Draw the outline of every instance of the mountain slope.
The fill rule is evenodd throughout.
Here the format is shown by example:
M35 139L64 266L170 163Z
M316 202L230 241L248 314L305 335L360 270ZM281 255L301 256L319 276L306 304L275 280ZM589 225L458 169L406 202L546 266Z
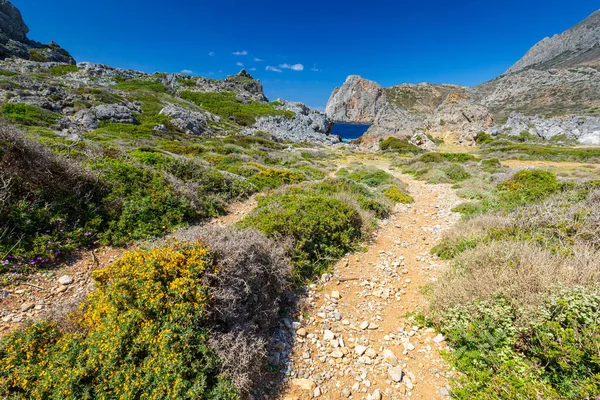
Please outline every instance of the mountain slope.
M528 69L545 70L556 68L565 68L577 66L600 66L600 10L597 10L580 23L564 32L556 35L550 38L546 37L535 45L526 53L524 57L507 70L505 74L510 74Z

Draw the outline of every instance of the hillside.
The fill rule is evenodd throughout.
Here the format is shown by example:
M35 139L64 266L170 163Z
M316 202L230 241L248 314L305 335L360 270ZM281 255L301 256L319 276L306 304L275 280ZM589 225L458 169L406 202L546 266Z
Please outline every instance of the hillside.
M533 69L541 71L574 67L600 67L600 10L597 10L580 23L560 34L545 38L536 44L518 61L506 71L505 75L514 73L529 69Z

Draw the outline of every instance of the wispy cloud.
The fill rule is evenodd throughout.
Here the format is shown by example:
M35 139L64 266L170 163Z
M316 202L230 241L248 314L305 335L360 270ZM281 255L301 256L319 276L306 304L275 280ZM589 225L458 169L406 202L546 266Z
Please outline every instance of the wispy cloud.
M265 68L267 71L278 72L282 72L282 70L273 66L268 66Z
M281 64L280 63L279 68L284 69L290 69L294 71L302 71L304 70L304 66L301 64L295 64L291 65L286 63L285 64Z
M212 52L212 51L207 54L212 57L213 56L215 56L215 52Z
M233 55L240 56L244 56L248 55L248 52L245 50L241 51L237 51L232 53Z
M265 61L257 57L254 57L254 61L257 62L262 62Z
M249 68L249 71L256 71L256 68L252 67L253 68Z
M188 69L184 69L180 71L181 73L190 75L194 72L193 71Z
M321 72L321 70L315 66L316 67L311 68L311 71L316 72Z
M244 65L245 64L241 62L237 62L236 65L240 67L243 67Z

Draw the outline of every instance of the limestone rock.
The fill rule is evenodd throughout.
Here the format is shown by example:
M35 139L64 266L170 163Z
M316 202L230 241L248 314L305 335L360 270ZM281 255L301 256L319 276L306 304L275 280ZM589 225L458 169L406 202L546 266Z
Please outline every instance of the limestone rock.
M206 115L198 112L190 111L178 106L170 105L161 110L159 114L171 117L171 123L187 133L199 136L206 132L208 121Z
M394 382L401 382L402 380L403 374L402 369L399 365L394 367L389 367L388 370L388 375L390 379Z
M291 385L300 389L308 392L312 394L316 388L316 384L311 380L309 379L297 378L291 380Z

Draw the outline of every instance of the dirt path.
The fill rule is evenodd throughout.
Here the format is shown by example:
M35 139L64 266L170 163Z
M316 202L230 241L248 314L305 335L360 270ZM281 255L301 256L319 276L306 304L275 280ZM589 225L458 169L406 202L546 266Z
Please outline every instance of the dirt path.
M398 205L389 220L380 225L375 239L366 252L350 255L336 264L332 278L325 277L327 282L311 286L307 300L309 305L296 323L289 322L289 330L293 345L286 371L288 384L280 397L290 400L317 397L332 399L346 398L361 399L399 399L407 397L418 399L434 399L447 397L448 379L451 373L440 355L440 350L447 348L443 338L431 329L420 329L408 319L409 314L424 311L428 303L422 291L425 286L435 280L443 264L429 253L444 230L449 228L460 217L450 211L460 201L448 185L430 185L403 175L401 179L408 184L415 203L409 206Z

